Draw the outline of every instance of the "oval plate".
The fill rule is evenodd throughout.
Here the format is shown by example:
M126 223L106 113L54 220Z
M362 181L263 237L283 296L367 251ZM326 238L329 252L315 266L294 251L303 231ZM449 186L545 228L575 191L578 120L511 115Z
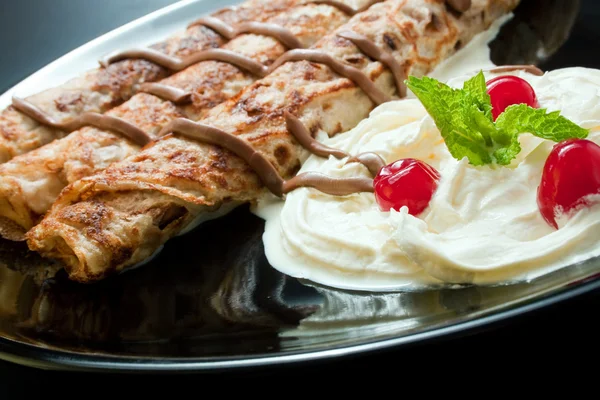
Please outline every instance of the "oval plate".
M172 240L158 256L145 266L93 285L81 285L68 281L61 272L51 279L46 278L50 263L27 251L25 244L0 242L0 358L30 366L59 369L143 371L198 371L251 367L331 358L395 347L476 328L566 299L599 288L600 259L593 259L527 283L494 287L466 287L415 293L366 293L335 290L290 278L274 270L266 260L262 245L263 222L243 207L223 218L207 223L192 233ZM99 58L116 49L150 44L183 29L192 20L212 10L215 6L203 1L184 1L139 19L93 41L55 61L0 96L0 106L7 106L13 93L23 96L60 83L96 65ZM568 38L579 9L579 1L523 0L513 19L504 26L496 41L491 44L493 60L499 64L532 63L559 68L562 60L555 53L570 46Z

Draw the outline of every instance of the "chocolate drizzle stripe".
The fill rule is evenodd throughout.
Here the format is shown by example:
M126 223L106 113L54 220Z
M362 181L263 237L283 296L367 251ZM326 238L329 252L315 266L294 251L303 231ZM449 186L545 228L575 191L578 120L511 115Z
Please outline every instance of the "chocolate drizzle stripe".
M256 61L255 61L248 57L232 51L224 49L209 49L193 55L186 59L186 64L184 68L190 65L203 61L219 61L231 64L239 68L247 71L256 76L263 77L268 73L268 68Z
M214 127L192 121L188 119L180 118L172 121L160 131L158 136L161 137L170 133L180 134L192 139L223 147L245 160L257 174L265 186L274 194L279 197L299 187L312 187L327 194L336 195L346 195L361 192L373 192L373 180L368 178L335 178L315 172L302 173L287 181L282 178L268 159L257 151L244 139ZM293 120L300 122L294 116ZM292 126L296 125L292 121Z
M358 9L355 9L348 5L340 1L330 0L315 0L308 3L328 5L336 8L348 15L352 16L361 12L365 11L373 5L380 2L385 0L373 0L369 1L366 5Z
M520 70L522 70L537 76L543 76L544 72L541 69L534 65L506 65L490 69L489 72L494 73L499 73L510 72Z
M247 22L240 25L237 30L238 34L250 33L273 37L289 49L295 49L304 47L297 37L290 31L286 28L275 24L255 22Z
M141 58L146 59L166 68L176 71L180 71L198 62L211 60L229 63L260 77L264 77L268 69L264 66L248 57L225 49L209 49L182 59L176 57L168 56L153 49L145 48L143 49L135 49L121 52L110 56L104 62L111 63L122 59L133 58Z
M350 157L346 163L351 163L355 162L363 164L373 176L376 176L380 169L386 164L382 157L375 153L370 152L362 153L352 157L347 153L339 149L333 148L323 144L314 139L306 127L297 117L286 111L284 114L286 121L286 125L288 132L297 139L301 146L317 156L326 158L330 156L340 159Z
M259 176L264 185L274 194L280 198L283 194L283 187L284 181L280 176L274 166L266 158L256 151L248 142L243 139L214 127L199 123L194 122L188 119L180 118L169 122L160 132L158 136L163 136L169 133L174 133L181 134L194 140L202 141L211 144L220 146L234 153L248 163L251 167Z
M212 29L227 39L230 40L242 34L249 33L258 34L272 37L279 41L290 49L299 48L304 47L292 32L282 26L270 23L252 22L245 22L241 24L236 28L229 25L217 18L213 17L203 17L191 23L188 27L199 25L203 25Z
M144 83L139 87L139 92L148 93L154 95L158 97L172 102L175 104L186 104L192 102L192 94L181 89L171 86L158 83Z
M400 98L406 97L407 89L404 82L407 77L403 67L398 62L391 54L378 46L365 36L351 31L344 31L337 34L337 36L350 40L355 45L359 48L359 50L371 58L382 63L384 65L390 70L394 78L398 93Z
M288 52L283 55L271 66L270 70L272 71L287 62L294 61L306 61L325 64L338 74L353 81L356 85L360 87L374 103L378 105L390 101L390 98L375 86L375 85L363 72L356 68L343 64L330 55L319 50L307 49L296 49Z
M135 48L127 50L119 51L110 54L100 60L100 65L106 68L110 64L130 58L135 58L144 59L155 63L156 64L172 70L178 70L182 62L181 59L167 55L157 50L149 48Z
M301 146L318 156L327 158L331 155L338 159L348 157L348 154L341 150L327 146L319 142L312 137L309 131L301 121L290 113L286 111L285 114L286 122L286 126L289 132L297 139Z
M14 96L13 95L12 102L12 106L19 111L40 123L41 124L51 126L57 128L62 124L55 121L36 106L29 102L24 99Z
M324 193L332 195L343 196L361 192L374 192L373 179L367 178L335 178L316 172L306 172L300 174L289 180L284 182L283 187L283 193L288 193L300 187L312 187Z
M122 134L136 143L142 146L148 144L152 139L149 135L142 130L128 122L120 118L96 113L85 113L74 119L66 122L58 122L54 120L33 104L23 99L17 97L13 97L12 102L13 107L37 121L45 125L50 126L63 131L71 132L86 126L92 126L104 130L108 130L115 131Z
M222 54L213 52L219 51L230 54L227 59L221 58L217 60L228 62L262 76L258 73L259 69L254 61L244 56L222 49L209 49L183 59L174 56L170 56L159 51L149 48L134 48L112 53L100 60L101 66L106 67L111 64L126 59L135 58L147 60L168 69L175 71L179 71L192 65L200 61L204 61L207 54L217 54L222 57ZM249 22L243 23L236 29L216 18L212 17L204 17L194 22L191 26L196 25L204 25L213 29L228 39L232 39L241 34L250 33L273 37L287 47L291 49L303 48L302 43L297 39L293 33L284 27L274 24L269 23Z
M357 162L363 164L369 171L374 178L379 172L386 164L385 161L380 155L372 152L365 152L349 158L347 163L353 163Z
M225 38L229 40L233 39L237 34L236 29L231 26L223 21L215 17L207 16L208 17L203 17L189 24L187 28L200 25L205 26L213 30Z

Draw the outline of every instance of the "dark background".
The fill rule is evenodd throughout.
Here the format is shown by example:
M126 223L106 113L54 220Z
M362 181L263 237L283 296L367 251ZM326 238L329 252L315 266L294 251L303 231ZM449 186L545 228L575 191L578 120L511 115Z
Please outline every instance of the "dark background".
M535 387L553 385L563 380L565 371L595 370L594 358L600 354L597 343L600 332L597 321L600 304L600 292L594 292L490 327L485 331L470 332L465 336L336 361L322 363L240 372L182 376L122 375L98 375L35 370L0 361L0 399L20 397L25 394L58 392L64 396L71 389L77 387L80 397L93 393L123 394L127 388L137 394L151 393L158 387L177 389L173 394L192 388L197 396L216 384L222 389L221 395L230 394L232 389L250 390L255 386L265 393L281 394L296 389L315 395L314 382L325 382L328 386L374 388L381 385L397 388L399 393L408 387L415 387L416 379L427 379L433 387L443 378L451 377L453 384L447 388L463 391L469 389L478 375L493 381L493 387L510 386L512 382L527 382ZM0 93L51 61L82 44L131 20L174 2L170 0L30 0L14 1L0 0ZM597 45L600 38L600 3L596 0L583 0L579 17L568 43L544 66L548 69L576 65L599 68L600 60ZM544 370L559 372L563 376L558 380L531 378ZM277 391L263 385L270 381L288 385ZM427 392L430 388L419 384L420 389ZM592 360L590 366L580 360ZM116 385L125 385L123 389L116 389Z

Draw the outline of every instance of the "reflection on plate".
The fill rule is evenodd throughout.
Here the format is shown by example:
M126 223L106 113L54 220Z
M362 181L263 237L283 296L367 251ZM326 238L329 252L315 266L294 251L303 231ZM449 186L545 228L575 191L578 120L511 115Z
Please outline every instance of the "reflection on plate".
M82 285L71 282L61 270L52 278L43 280L44 260L34 256L25 249L18 253L13 244L2 242L2 259L14 263L21 256L29 256L28 263L36 265L24 274L5 268L1 268L2 289L0 293L3 328L15 338L19 335L31 335L62 347L68 346L72 350L89 350L118 351L136 354L168 356L174 351L181 356L222 355L224 351L245 354L256 348L276 348L279 329L295 326L318 307L318 296L313 289L296 284L293 302L282 297L290 283L287 278L270 267L263 256L260 221L241 210L228 218L212 222L194 234L177 239L176 247L193 248L197 242L208 244L201 254L188 252L176 258L171 251L162 252L151 264L95 285ZM225 347L202 346L187 348L180 354L178 349L180 340L218 341L229 344ZM72 347L81 341L86 345Z
M60 367L145 369L202 369L223 366L241 366L333 356L332 350L342 348L348 353L404 343L464 328L466 323L482 323L503 316L503 312L563 293L592 282L600 268L600 260L592 260L543 277L529 283L491 287L466 287L411 293L370 293L336 290L289 278L273 269L265 258L262 241L263 221L251 214L245 206L223 218L209 222L187 235L171 240L157 257L146 265L94 285L79 285L68 280L58 266L27 251L26 246L0 241L0 350L5 358L40 365ZM499 64L542 63L564 44L579 9L579 1L524 0L513 20L504 26L497 40L491 45L494 62Z

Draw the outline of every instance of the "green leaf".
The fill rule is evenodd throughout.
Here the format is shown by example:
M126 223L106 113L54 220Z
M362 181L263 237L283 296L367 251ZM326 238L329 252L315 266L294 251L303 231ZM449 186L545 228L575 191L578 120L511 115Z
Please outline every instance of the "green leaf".
M464 107L464 92L452 88L434 79L426 77L420 79L410 76L406 83L409 88L420 100L438 127L452 156L458 159L467 157L473 165L482 165L492 162L491 157L486 148L486 140L480 132L469 127L465 122L461 112Z
M491 99L487 91L487 87L485 77L481 70L477 75L470 79L466 81L463 85L463 90L472 96L476 102L477 105L480 110L483 111L484 116L491 122L493 122Z
M529 133L541 138L558 142L568 139L575 138L583 138L587 137L589 132L561 115L558 111L547 113L547 109L535 109L523 104L509 106L498 118L495 125L502 134L510 139L510 143L496 150L493 155L497 163L503 165L508 165L518 155L521 150L519 139L520 134Z
M518 135L515 135L507 146L498 148L493 154L493 156L497 163L501 165L509 165L516 156L520 153L521 149L521 145L518 139Z
M472 102L471 96L465 96L466 98L457 113L461 115L462 121L471 131L478 132L483 138L486 146L493 146L493 142L492 138L496 135L496 128L491 120L487 119L478 106Z
M506 131L511 137L523 133L530 133L541 138L551 140L557 142L573 138L585 138L590 134L588 130L581 127L564 117L558 111L547 113L547 109L535 109L523 104L509 106L499 117L496 122L496 126L500 129Z
M484 138L476 132L473 132L466 128L450 125L440 130L448 148L453 157L459 160L465 157L467 157L470 163L474 165L484 165L492 162L491 156L486 148Z
M406 84L422 103L440 131L445 143L453 157L460 160L466 156L472 165L483 165L495 162L500 165L509 165L521 151L519 135L523 133L530 133L541 138L557 142L573 138L586 138L589 132L556 112L549 113L544 109L535 109L523 104L510 106L494 122L490 97L488 93L484 74L481 72L465 82L462 89L454 89L434 79L427 77L421 78L409 77Z

